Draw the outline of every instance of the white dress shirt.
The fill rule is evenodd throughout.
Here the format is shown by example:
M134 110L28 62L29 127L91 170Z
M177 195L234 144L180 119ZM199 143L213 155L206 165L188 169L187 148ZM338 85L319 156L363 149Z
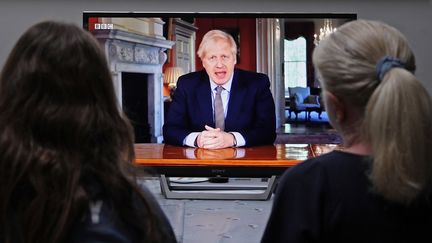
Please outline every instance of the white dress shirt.
M230 79L223 85L221 86L224 88L221 93L221 95L224 111L224 115L226 118L228 107L228 105L232 83L233 75L232 75ZM195 141L200 132L192 132L184 139L183 144L191 147L195 147ZM244 146L246 142L245 141L244 137L238 132L231 132L235 137L237 143L236 145L237 147ZM214 101L216 93L216 88L218 85L211 80L209 80L212 92L212 100L213 118L214 120Z

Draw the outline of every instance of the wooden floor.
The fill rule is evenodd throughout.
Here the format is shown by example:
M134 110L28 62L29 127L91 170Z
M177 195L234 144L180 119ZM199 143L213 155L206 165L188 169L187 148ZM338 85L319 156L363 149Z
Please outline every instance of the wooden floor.
M321 119L318 118L318 114L314 113L311 114L311 120L306 120L303 114L299 114L299 116L296 120L294 115L291 116L291 118L286 117L286 123L281 127L277 129L277 137L275 142L276 144L299 143L309 143L318 144L325 143L338 144L342 143L342 140L335 129L330 125L328 121L327 115L325 112L321 115Z
M307 135L312 134L333 134L337 133L335 129L329 124L325 124L317 123L318 124L310 123L286 123L281 127L276 130L277 134L303 134Z

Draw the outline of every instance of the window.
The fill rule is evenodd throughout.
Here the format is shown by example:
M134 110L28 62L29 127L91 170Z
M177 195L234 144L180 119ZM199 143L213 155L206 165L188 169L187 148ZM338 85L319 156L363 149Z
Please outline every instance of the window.
M296 87L294 86L307 87L307 80L306 57L306 40L304 37L300 37L294 40L284 40L284 76L285 92L285 96L289 96L288 91L288 87Z

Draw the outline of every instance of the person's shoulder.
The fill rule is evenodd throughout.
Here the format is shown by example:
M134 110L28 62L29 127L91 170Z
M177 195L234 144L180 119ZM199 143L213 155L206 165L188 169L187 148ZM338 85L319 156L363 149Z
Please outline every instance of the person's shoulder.
M235 69L235 78L239 83L241 85L245 87L253 87L261 89L267 88L270 84L269 78L268 78L267 74L250 71L239 69Z
M367 158L364 156L358 155L350 153L345 152L341 150L334 150L332 151L313 158L304 161L308 163L302 163L305 167L310 166L320 166L324 168L334 167L338 167L342 166L346 164L347 165L361 161L363 161Z
M71 230L68 243L83 242L110 242L123 243L138 242L140 239L148 237L134 226L135 222L127 222L120 216L121 210L115 206L113 201L106 197L99 199L88 202L88 208L86 208L82 214L74 223ZM149 220L157 221L159 236L162 242L176 242L175 236L168 219L154 197L148 189L144 187L140 187L145 198L145 203L139 194L133 193L132 200L125 206L134 208L136 213ZM143 224L147 224L146 219Z
M183 78L198 77L204 72L203 70L199 70L199 71L190 72L182 75L181 77Z
M308 159L304 161L289 169L286 174L287 174L292 178L300 177L304 177L307 174L311 174L316 173L320 170L322 170L325 165L325 161L326 161L330 160L328 159L330 153L314 158Z
M149 213L155 217L154 220L157 221L158 229L160 237L160 241L168 243L171 242L177 242L175 235L168 218L163 210L160 205L157 199L151 191L145 186L141 186L140 188L144 196L145 195L147 206L149 208ZM143 209L146 205L144 205L142 200L136 200L139 198L135 196L134 201L139 209Z
M206 72L203 70L199 70L201 71L196 71L187 73L179 77L179 80L195 80L200 79L206 76Z
M314 158L308 159L304 161L289 169L288 173L292 177L303 177L306 175L311 174L311 175L322 172L322 171L326 170L330 167L336 166L343 161L346 160L346 155L337 151L333 151Z
M203 70L199 70L201 71L198 71L187 73L179 77L177 84L177 86L193 86L197 84L198 83L202 82L202 80L208 80L208 77L205 71Z
M317 157L306 160L295 166L289 169L285 174L285 180L306 180L314 178L325 177L333 177L339 174L352 174L351 172L355 173L357 171L364 171L368 165L368 161L366 157L335 150L331 152L321 155Z
M252 78L253 80L257 80L267 79L268 81L268 77L267 75L263 73L246 70L236 68L235 71L238 75L239 77L246 78Z
M90 201L87 209L83 215L76 221L72 227L68 242L72 243L79 242L105 242L105 241L122 243L135 242L139 237L139 233L128 227L126 225L119 217L118 212L113 206L112 201L105 199L99 199L101 200Z

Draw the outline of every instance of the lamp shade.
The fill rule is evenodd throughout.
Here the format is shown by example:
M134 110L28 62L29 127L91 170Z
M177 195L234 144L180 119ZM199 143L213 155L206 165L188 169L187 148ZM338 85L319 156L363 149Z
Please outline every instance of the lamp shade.
M164 73L164 82L166 85L167 83L170 88L174 88L176 87L176 83L179 77L185 73L181 67L167 67Z

